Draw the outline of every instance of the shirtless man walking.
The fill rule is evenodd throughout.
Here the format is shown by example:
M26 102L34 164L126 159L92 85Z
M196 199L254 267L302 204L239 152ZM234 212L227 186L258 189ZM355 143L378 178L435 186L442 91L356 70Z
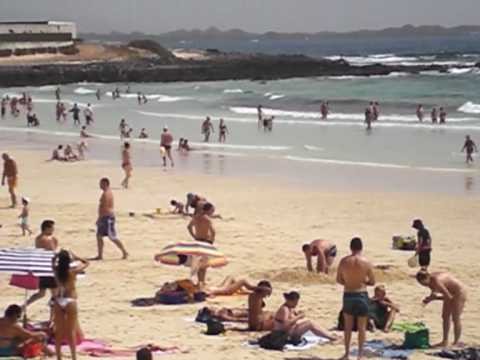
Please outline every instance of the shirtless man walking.
M202 211L198 214L193 216L187 228L189 232L193 239L197 241L202 242L213 244L215 240L216 233L209 215L212 212L213 208L212 204L208 203L205 203L202 208Z
M312 257L317 257L317 262L316 269L317 273L322 273L329 274L329 267L332 265L337 254L337 249L335 245L328 241L319 239L320 240L315 240L308 244L303 245L302 250L305 256L307 264L307 269L309 272L313 272Z
M17 204L17 198L15 192L15 188L17 187L18 179L18 170L16 162L6 153L2 154L2 156L4 163L3 173L2 178L1 185L4 186L6 181L11 199L11 208L15 208Z
M55 226L55 222L51 220L44 220L41 225L41 232L35 239L35 248L47 250L56 252L58 248L58 239L54 235ZM38 300L42 298L46 295L46 290L49 289L53 293L57 286L54 276L40 276L39 279L39 291L31 296L28 300L26 304L27 306Z
M91 260L103 260L103 253L104 243L103 238L107 237L119 248L122 253L122 259L127 259L128 254L124 246L118 238L115 229L114 200L113 194L110 187L110 182L108 178L102 178L100 181L100 187L103 192L100 198L98 210L97 229L97 246L98 252L96 257Z
M171 151L172 149L172 145L174 140L172 135L169 131L167 126L164 126L162 135L161 136L161 142L160 146L164 148L165 149L165 153L163 155L163 166L166 167L166 160L167 156L170 161L171 167L174 167L174 164Z
M462 148L461 152L465 152L466 150L466 162L467 164L472 163L474 162L473 155L472 157L473 152L478 152L478 150L477 146L473 140L471 139L469 135L466 135L465 143L464 144Z
M454 326L454 339L453 346L458 345L461 337L462 329L461 318L467 298L467 293L464 285L450 274L446 272L441 272L429 273L425 270L421 270L416 276L417 281L422 285L431 289L431 294L423 300L423 304L426 305L433 301L438 300L443 301L442 317L443 321L443 340L435 347L447 347L450 328L450 321L452 321Z
M363 244L360 238L356 237L351 240L350 247L352 254L343 258L340 262L337 272L337 283L344 286L343 306L344 328L345 354L342 359L349 359L352 330L355 318L357 318L358 332L358 359L362 359L364 345L366 338L366 333L368 318L369 298L367 290L367 286L375 286L375 281L372 264L366 258L362 256Z
M121 182L121 186L127 189L129 184L129 180L132 174L133 166L132 166L130 150L130 144L127 142L125 142L123 151L122 152L122 169L123 169L125 173L125 177L123 181Z

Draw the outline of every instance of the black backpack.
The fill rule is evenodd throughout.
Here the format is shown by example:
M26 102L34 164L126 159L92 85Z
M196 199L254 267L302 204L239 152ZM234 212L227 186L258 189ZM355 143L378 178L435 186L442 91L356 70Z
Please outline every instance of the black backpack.
M289 337L287 333L283 331L273 331L265 335L258 340L258 343L261 348L269 350L283 351L284 347L288 344Z

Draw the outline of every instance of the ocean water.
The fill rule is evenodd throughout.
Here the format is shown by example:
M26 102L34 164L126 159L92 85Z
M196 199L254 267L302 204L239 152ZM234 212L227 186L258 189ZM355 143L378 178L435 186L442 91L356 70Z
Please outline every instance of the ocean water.
M146 141L133 140L133 153L136 164L160 166L159 139L163 126L167 124L176 138L188 138L194 149L188 157L176 154L177 164L175 171L192 171L215 175L263 177L268 181L286 181L319 188L347 188L388 191L427 191L469 194L478 192L478 163L468 167L460 150L467 134L480 143L480 94L478 87L480 72L474 65L480 58L472 42L462 43L451 39L447 42L428 43L422 52L418 51L421 41L404 47L404 52L386 52L387 43L373 47L384 53L350 54L348 60L361 64L376 62L392 63L443 62L454 66L448 74L430 73L411 75L397 73L381 77L334 77L295 79L264 82L234 81L192 83L130 83L131 94L123 93L120 99L112 100L109 94L117 86L124 92L128 84L100 84L84 83L61 86L63 101L69 106L76 102L82 107L92 102L96 122L88 131L97 137L89 140L91 157L118 161L120 142L117 124L124 117L137 135L141 128L146 128L151 138ZM26 129L25 114L16 119L9 117L0 121L0 142L4 148L21 145L52 149L57 144L79 142L79 129L74 126L71 118L63 125L55 121L55 84L50 86L0 89L0 95L13 95L27 92L32 96L41 127L37 129ZM225 145L217 142L217 131L209 144L203 144L200 126L205 116L210 116L217 130L219 117L225 119L230 132ZM380 118L370 133L365 130L363 111L371 99L380 102ZM256 106L263 104L265 114L275 115L273 132L267 133L257 127ZM429 111L434 106L443 106L448 112L447 125L432 125L429 121ZM332 112L327 121L320 120L319 109L322 100L329 100ZM419 124L414 111L418 103L425 105L426 121ZM149 100L147 104L138 106L136 91L144 92ZM96 100L95 93L98 88L104 94L101 101ZM327 54L334 59L338 45ZM401 43L390 43L391 47L399 47ZM456 69L455 64L467 67ZM451 51L443 49L442 44Z

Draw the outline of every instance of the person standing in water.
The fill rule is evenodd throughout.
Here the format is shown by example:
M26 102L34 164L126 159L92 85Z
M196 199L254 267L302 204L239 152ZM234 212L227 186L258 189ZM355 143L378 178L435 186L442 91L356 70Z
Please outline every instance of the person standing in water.
M259 130L263 125L263 110L262 105L258 105L257 109L258 125Z
M433 107L431 113L431 118L432 124L436 124L438 121L438 112L436 107Z
M57 87L55 91L55 96L57 101L60 101L61 99L61 92L59 87Z
M203 123L202 122L202 127L201 129L204 136L204 142L209 142L210 137L211 133L214 133L214 129L210 119L211 118L207 116L207 117Z
M72 112L73 115L74 125L79 125L81 124L80 119L80 115L79 117L80 112L80 108L78 106L76 102L71 109L70 108L69 112Z
M372 109L370 106L365 109L365 121L364 121L367 125L367 130L371 130L372 129L371 125L373 116Z
M375 279L373 271L373 266L366 258L362 256L363 244L360 238L356 237L351 240L350 247L352 254L341 259L337 272L337 283L344 287L343 303L344 329L345 353L342 359L346 360L349 359L352 333L355 318L357 319L358 335L358 359L362 359L364 344L366 339L369 305L369 296L367 290L367 286L375 286Z
M321 119L323 120L327 120L329 112L329 103L324 101L322 101L320 109L321 115Z
M220 119L219 128L219 142L221 143L225 143L226 139L226 134L229 134L228 128L225 123L223 119Z
M162 157L163 161L163 166L166 167L167 165L167 160L166 162L167 156L170 161L171 167L174 167L174 164L172 156L172 152L171 152L174 139L172 134L169 131L167 126L165 125L163 129L163 132L161 136L161 142L160 146L164 149L164 152Z
M419 121L419 122L423 122L424 116L424 109L422 104L419 104L417 107L416 111L416 115Z
M124 146L122 153L122 169L123 169L125 173L125 177L123 181L121 182L121 186L127 189L129 184L129 178L130 180L132 174L133 168L131 160L130 147L130 143L126 142L125 141Z
M447 113L443 107L440 107L439 112L439 121L440 119L439 123L441 124L445 124L446 122Z
M100 198L98 209L98 218L96 223L97 227L97 256L91 260L103 260L103 255L104 243L103 238L108 237L117 247L122 253L122 259L127 259L128 253L122 243L118 238L115 228L114 199L113 193L110 187L110 182L108 178L101 178L99 185L102 191L102 194Z
M466 152L466 162L467 164L475 162L474 161L473 156L472 157L473 152L478 152L478 150L477 146L473 140L471 140L470 136L466 134L465 142L462 148L461 152Z
M99 102L101 99L101 94L100 89L97 89L96 93L96 97Z
M374 121L378 121L380 113L380 106L378 102L374 102L372 105L373 122Z

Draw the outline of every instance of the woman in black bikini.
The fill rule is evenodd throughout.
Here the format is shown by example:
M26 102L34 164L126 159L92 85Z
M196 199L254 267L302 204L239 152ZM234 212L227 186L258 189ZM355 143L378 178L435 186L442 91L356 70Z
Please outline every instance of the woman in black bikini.
M221 143L225 143L226 139L226 134L229 133L228 128L225 124L224 120L222 119L220 119L219 128L219 142Z

